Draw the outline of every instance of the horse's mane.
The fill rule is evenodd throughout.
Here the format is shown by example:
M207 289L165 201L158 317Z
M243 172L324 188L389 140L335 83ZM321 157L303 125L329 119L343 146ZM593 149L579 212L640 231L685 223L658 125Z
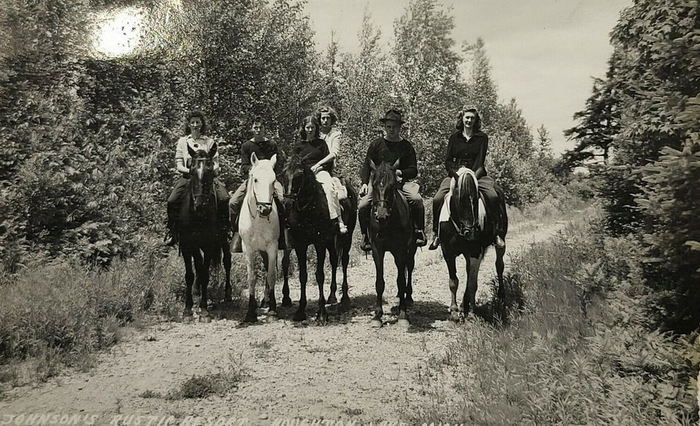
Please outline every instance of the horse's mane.
M473 210L471 211L473 220L483 229L484 225L484 212L479 206L479 201L480 197L479 192L478 179L475 173L471 169L463 168L458 172L458 178L456 183L452 189L453 195L451 202L451 214L456 215L460 215L466 206L468 201L463 195L468 194L471 200L470 204ZM465 204L460 206L460 203Z
M373 172L374 178L371 182L376 182L376 177L385 175L393 177L396 175L390 163L382 161L376 166Z
M303 159L298 153L293 153L287 160L284 169L285 174L290 171L301 169L302 171L304 168Z

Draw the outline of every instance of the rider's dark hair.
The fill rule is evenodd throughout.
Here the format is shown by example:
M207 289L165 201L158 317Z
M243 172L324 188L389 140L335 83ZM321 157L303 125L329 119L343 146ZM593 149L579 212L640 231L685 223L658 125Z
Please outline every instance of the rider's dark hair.
M319 138L319 123L316 116L315 115L311 116L308 116L303 119L302 124L299 131L299 134L303 141L307 139L307 134L305 128L308 123L313 124L315 128L313 136L313 140Z
M187 116L185 126L185 134L187 135L191 134L191 129L189 123L192 118L200 118L202 122L202 126L200 130L202 135L206 135L208 131L208 127L206 118L203 112L196 110L192 110Z
M463 119L465 112L472 112L475 114L475 118L473 126L473 131L481 131L481 120L480 115L478 111L475 107L469 107L459 112L458 116L457 121L455 126L460 132L464 130L464 126Z

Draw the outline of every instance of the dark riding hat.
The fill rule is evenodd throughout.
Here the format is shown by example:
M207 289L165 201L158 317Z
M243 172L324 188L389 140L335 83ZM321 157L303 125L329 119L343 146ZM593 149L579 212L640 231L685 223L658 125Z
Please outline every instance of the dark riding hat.
M402 114L399 110L395 109L391 109L386 112L384 117L378 120L383 123L387 121L394 121L402 124L406 123L402 120Z

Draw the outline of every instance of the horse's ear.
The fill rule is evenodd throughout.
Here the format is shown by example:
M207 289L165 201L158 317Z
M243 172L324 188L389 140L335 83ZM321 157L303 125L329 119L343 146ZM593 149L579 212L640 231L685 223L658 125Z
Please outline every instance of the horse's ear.
M191 157L193 158L196 157L196 153L191 147L188 143L187 145L188 152L190 156Z
M274 154L271 158L270 160L272 164L273 169L275 165L277 160L277 154Z
M213 158L216 155L218 147L217 148L217 143L214 143L210 150L209 151L208 156L209 154L209 158Z
M258 159L255 153L256 152L252 152L251 154L250 161L251 165L254 166L255 166L258 161Z
M373 160L370 159L370 167L372 171L376 171L377 166L376 165Z
M392 166L393 169L397 169L399 165L400 161L400 159L397 159Z

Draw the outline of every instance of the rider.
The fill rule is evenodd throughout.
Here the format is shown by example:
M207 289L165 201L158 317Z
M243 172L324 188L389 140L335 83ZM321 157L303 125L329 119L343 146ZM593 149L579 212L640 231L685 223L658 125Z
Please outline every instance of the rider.
M241 165L243 174L246 178L239 186L230 199L229 208L231 216L234 232L238 232L238 219L245 195L247 184L247 179L251 166L251 154L254 153L259 160L270 160L272 156L277 155L277 161L275 165L276 176L280 177L283 164L277 144L266 136L262 117L258 116L253 120L251 131L253 135L251 139L243 143L241 147ZM283 188L278 179L274 184L275 190L275 198L277 201L278 215L280 219L280 229L283 230ZM281 240L284 233L280 232Z
M438 228L440 211L446 194L450 191L451 178L457 178L457 172L460 167L466 167L474 171L478 179L479 190L485 197L488 212L495 215L496 233L496 247L500 248L506 246L500 234L504 227L505 209L504 199L499 199L498 192L502 192L492 177L488 176L485 167L485 162L488 149L488 136L481 129L481 120L477 108L472 106L467 106L459 114L456 126L457 131L449 137L445 160L445 166L449 176L442 181L433 199L433 221L432 225L433 239L429 247L430 250L436 250L440 243Z
M171 246L177 243L177 233L176 229L180 206L190 178L191 157L188 151L188 146L195 151L203 149L208 152L216 142L206 135L208 128L204 114L199 111L192 111L187 115L185 126L185 135L179 138L177 142L175 157L177 170L180 175L167 201L168 231L165 244ZM214 185L217 201L218 214L222 227L222 231L227 234L230 230L230 224L227 205L229 196L223 183L219 179L214 179ZM220 169L219 162L219 154L218 149L213 158L215 176L219 174Z
M310 168L315 173L325 169L332 178L333 184L333 188L339 200L347 199L347 192L344 186L339 179L333 176L333 172L335 164L335 160L338 156L342 139L342 133L335 125L338 119L336 111L330 106L324 105L319 108L315 115L319 123L319 137L325 141L329 149L329 153ZM342 219L342 214L338 214L338 224L341 234L347 233L347 228Z
M401 127L403 123L401 112L395 109L390 109L379 121L383 123L385 133L384 137L377 138L369 146L361 172L362 185L360 191L361 198L358 206L360 227L363 237L361 249L365 251L371 250L368 232L372 194L368 187L370 175L370 160L377 164L384 162L394 163L399 159L399 165L396 170L397 182L401 184L416 177L418 172L415 150L410 142L400 136ZM426 243L426 237L424 233L425 214L422 198L418 192L417 187L413 185L406 187L400 184L399 191L406 199L410 207L414 223L416 245L422 248Z
M330 151L325 141L319 137L319 124L316 116L307 116L303 121L303 125L300 130L301 141L294 148L294 154L300 157L304 165L309 165L315 175L316 179L322 186L327 199L329 214L331 221L337 222L339 232L343 234L347 233L347 228L342 219L338 195L334 188L333 181L328 171L332 166L332 162L320 163L330 155Z

